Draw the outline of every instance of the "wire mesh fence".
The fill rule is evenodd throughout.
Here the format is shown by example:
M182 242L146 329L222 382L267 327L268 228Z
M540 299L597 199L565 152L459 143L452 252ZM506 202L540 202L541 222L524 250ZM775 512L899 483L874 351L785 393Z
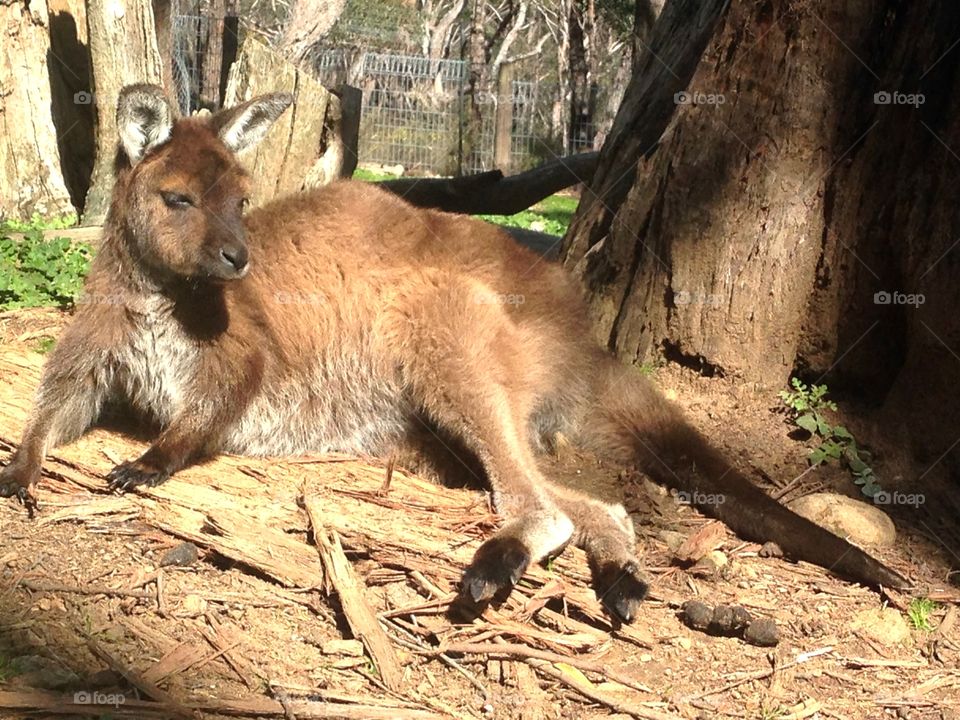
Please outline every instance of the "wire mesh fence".
M556 131L561 113L556 87L528 78L513 79L507 92L485 91L475 101L480 113L472 113L468 93L469 65L462 60L436 59L396 52L363 51L355 46L321 47L312 57L319 80L330 88L346 82L363 90L359 151L360 162L402 167L405 173L447 175L474 173L498 167L517 172L564 153L594 149L595 131L587 124L567 133ZM189 114L202 107L218 109L225 79L227 34L236 18L216 17L200 7L199 0L180 0L174 4L171 25L172 72L181 114ZM509 126L509 143L497 143L497 126L503 135ZM231 45L238 44L235 33ZM566 145L561 136L569 136Z

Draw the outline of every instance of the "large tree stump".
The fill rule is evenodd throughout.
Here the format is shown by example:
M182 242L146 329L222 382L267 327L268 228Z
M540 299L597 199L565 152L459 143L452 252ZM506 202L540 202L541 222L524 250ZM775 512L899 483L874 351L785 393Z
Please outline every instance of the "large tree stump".
M0 186L0 218L25 218L35 213L46 215L64 214L73 210L61 169L56 131L51 114L52 101L49 62L60 62L51 55L48 9L45 0L29 3L0 2L0 25L4 36L0 44Z
M238 104L260 94L286 91L295 95L294 107L279 119L268 135L244 162L250 171L253 185L251 199L255 206L271 199L327 183L344 174L345 158L356 153L356 148L345 148L342 138L356 133L343 131L344 125L359 124L359 117L345 117L339 98L312 77L257 40L248 39L244 43L236 62L230 72L225 102L226 107Z
M84 210L84 224L101 224L108 208L114 179L113 169L118 139L115 116L119 92L126 85L136 83L151 83L162 85L164 61L159 54L152 2L148 0L127 0L123 3L108 2L104 0L89 0L87 9L90 48L93 61L93 99L96 109L96 159Z

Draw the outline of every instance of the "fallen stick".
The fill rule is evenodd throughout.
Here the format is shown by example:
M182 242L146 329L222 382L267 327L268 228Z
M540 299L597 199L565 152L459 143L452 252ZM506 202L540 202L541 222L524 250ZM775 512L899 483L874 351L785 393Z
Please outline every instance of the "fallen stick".
M563 663L584 671L596 673L627 687L646 693L655 694L652 689L623 674L605 667L601 663L576 657L563 655L515 643L468 643L446 644L437 649L427 651L433 655L438 655L454 653L487 655L510 659L533 659Z
M138 673L127 666L102 647L91 637L86 637L86 643L89 650L109 666L111 670L119 674L146 696L164 705L175 715L182 718L195 718L194 713L187 707L178 702L174 698Z
M401 687L403 672L392 644L363 595L363 589L343 551L338 535L334 532L328 532L321 522L322 511L317 500L303 490L303 504L309 519L315 543L324 567L325 577L339 596L344 614L355 637L363 643L380 673L384 685L395 692Z
M833 648L829 646L800 654L793 661L764 670L756 671L720 687L684 698L687 703L712 695L727 691L741 685L771 676L777 672L804 663L815 657L832 652Z
M529 659L525 661L537 670L560 682L593 701L608 707L616 712L623 713L642 720L683 720L679 715L665 713L649 708L644 708L625 702L602 691L590 684L575 681L572 677L553 666L549 661Z
M156 592L135 590L116 589L99 586L93 586L81 587L52 582L40 582L24 578L19 581L19 585L31 590L41 592L69 593L87 595L101 595L119 597L128 597L142 599L156 599Z

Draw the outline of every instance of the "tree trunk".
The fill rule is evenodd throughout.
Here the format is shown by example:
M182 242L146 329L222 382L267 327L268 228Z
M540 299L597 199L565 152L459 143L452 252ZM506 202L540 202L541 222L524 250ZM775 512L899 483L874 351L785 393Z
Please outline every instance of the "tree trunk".
M226 11L226 5L225 0L209 0L207 15L208 19L208 32L202 60L202 72L200 96L201 106L214 110L221 108L221 73L223 69L224 31L224 22Z
M568 17L569 31L569 53L568 64L570 75L569 135L570 145L564 148L565 152L573 152L590 146L593 137L588 137L593 115L594 91L591 78L591 57L594 26L595 22L593 0L575 0L570 6L570 12Z
M100 0L88 0L88 23L94 82L93 93L96 112L96 156L90 189L87 195L84 216L84 224L101 224L106 214L113 182L113 166L118 140L115 115L119 91L126 85L134 83L151 83L162 85L165 66L158 49L152 2L148 0L128 0L121 4Z
M4 36L0 46L0 172L0 218L28 218L34 213L45 215L63 215L73 210L61 168L57 135L51 112L51 63L61 62L51 54L48 10L45 0L30 2L0 2L0 24Z
M340 100L310 75L252 37L247 37L230 72L225 101L227 108L263 93L285 91L295 95L294 106L282 115L259 145L243 158L243 164L250 171L251 187L250 200L255 207L277 197L298 192L308 187L322 185L340 176L347 151L340 133L343 123L358 123L359 119L343 118Z
M960 410L952 400L960 383L960 326L957 322L960 218L954 194L960 172L960 82L956 61L947 55L960 32L960 6L936 3L858 2L818 7L781 0L766 4L733 0L721 31L715 36L655 153L640 162L635 181L618 188L616 180L634 160L617 132L649 112L651 97L638 80L649 68L663 26L683 3L669 2L653 33L653 53L644 53L593 180L565 241L565 262L583 276L603 341L631 363L662 355L710 374L722 374L770 389L781 387L795 370L882 404L882 425L931 467L959 469Z
M484 70L486 63L484 40L484 25L486 4L485 0L473 0L471 8L470 21L464 52L468 70L467 85L464 94L465 105L463 111L461 163L460 174L464 174L469 168L481 166L479 160L481 151L482 131L482 95L484 84Z
M280 51L295 65L302 64L319 41L330 32L345 8L346 0L295 0L292 6L290 17L280 41Z
M84 0L47 0L50 19L50 48L52 61L49 66L53 121L56 129L60 160L66 184L73 206L81 210L88 190L93 167L95 148L94 125L94 107L92 103L76 102L90 92L91 84L91 63L87 33L86 9Z

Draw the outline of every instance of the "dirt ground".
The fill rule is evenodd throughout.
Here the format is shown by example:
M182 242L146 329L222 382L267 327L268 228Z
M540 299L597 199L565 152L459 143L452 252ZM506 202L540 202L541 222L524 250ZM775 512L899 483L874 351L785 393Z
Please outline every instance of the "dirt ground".
M115 463L137 454L144 442L99 428L72 445L56 450L45 466L39 517L31 519L11 500L0 507L0 718L224 718L615 718L908 718L914 720L960 718L960 626L957 609L955 520L939 517L932 501L921 515L897 515L898 543L875 553L916 583L910 595L878 593L837 579L818 567L758 556L759 548L724 531L717 541L725 566L679 566L670 539L703 531L710 522L637 476L570 453L547 461L551 473L625 501L638 523L638 547L653 589L633 626L612 628L588 584L585 557L572 549L546 568L535 568L504 602L469 622L449 610L458 575L494 521L482 490L440 488L398 469L385 490L385 465L372 459L304 458L283 461L225 457L184 471L159 488L121 497L105 493L103 476ZM824 487L849 491L852 485L842 470L825 468L804 474L806 447L789 436L773 393L741 389L728 381L661 367L654 378L719 445L772 492L790 499ZM42 363L43 337L56 336L65 318L52 310L0 314L0 463L18 440ZM679 603L691 599L744 606L752 615L776 621L780 644L770 649L692 630L679 620ZM913 626L905 612L914 596L936 599L927 630ZM879 454L879 471L910 472L896 453ZM173 548L188 555L175 565L161 559Z

